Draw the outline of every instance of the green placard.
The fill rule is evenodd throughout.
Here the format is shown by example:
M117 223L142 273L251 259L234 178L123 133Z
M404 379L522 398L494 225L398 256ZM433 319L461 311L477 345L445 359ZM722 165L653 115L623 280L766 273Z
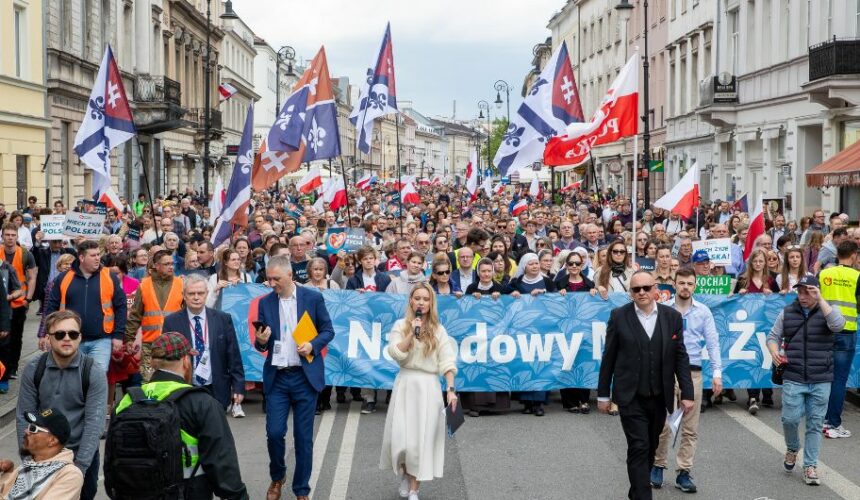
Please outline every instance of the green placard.
M697 287L695 292L699 294L724 295L728 295L731 291L731 281L732 279L730 275L720 275L718 276L696 276Z
M664 170L664 161L662 160L650 160L649 163L649 168L651 172L663 172Z

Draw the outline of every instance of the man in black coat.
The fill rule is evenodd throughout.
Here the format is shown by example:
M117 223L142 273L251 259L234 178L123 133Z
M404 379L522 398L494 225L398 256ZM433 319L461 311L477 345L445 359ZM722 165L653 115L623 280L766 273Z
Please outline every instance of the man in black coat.
M240 407L245 391L245 375L231 316L216 309L205 307L208 291L207 280L198 274L192 274L184 277L183 294L186 307L166 316L162 332L180 332L200 354L193 358L193 385L205 387L226 410L232 403L234 416L245 416Z
M56 269L56 261L59 256L65 254L70 254L77 257L75 250L64 245L63 240L50 240L47 248L40 245L35 245L31 250L37 266L37 283L34 298L41 301L45 299L45 290L47 283L59 273ZM37 240L41 243L41 237Z
M621 423L628 443L627 466L630 485L628 498L638 500L650 500L652 496L650 481L650 472L667 413L673 410L675 383L677 378L684 412L689 411L694 407L694 392L688 356L683 341L683 318L674 309L656 303L653 293L656 284L652 275L645 271L637 271L630 279L630 292L633 302L614 309L611 313L607 328L604 351L599 374L598 389L598 411L609 413L611 387L612 399L619 407Z

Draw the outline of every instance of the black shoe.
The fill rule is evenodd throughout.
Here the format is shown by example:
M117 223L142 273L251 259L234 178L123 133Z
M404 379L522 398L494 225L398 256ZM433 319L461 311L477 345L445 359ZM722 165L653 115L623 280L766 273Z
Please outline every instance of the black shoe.
M725 397L721 394L716 396L715 396L713 400L713 405L719 405L723 404L723 397Z
M361 410L361 414L370 414L375 413L376 409L376 402L369 401L365 401L362 406Z
M522 410L521 411L522 414L532 414L533 412L533 408L531 404L526 404Z
M474 410L469 410L466 414L470 417L479 417L480 415L480 413L478 411Z
M352 401L355 402L362 402L362 404L365 400L365 398L359 394L360 395L353 395L352 397Z
M573 413L579 414L580 413L580 409L578 405L575 405L572 407L565 408L568 412Z
M540 417L544 416L545 414L543 407L539 405L534 408L533 413L535 416Z
M317 416L321 415L323 411L321 407L321 406L318 405L315 410L315 415Z
M734 390L732 389L728 389L725 391L725 396L729 401L734 402L737 400L737 397Z
M763 397L762 402L762 406L770 408L772 408L775 406L772 397Z
M701 406L700 413L705 413L707 409L707 405L703 404Z
M346 395L342 393L338 393L336 396L336 402L339 404L344 404L347 402L346 399Z
M588 403L586 402L584 403L582 403L580 407L580 413L583 414L589 414L590 412L590 408Z

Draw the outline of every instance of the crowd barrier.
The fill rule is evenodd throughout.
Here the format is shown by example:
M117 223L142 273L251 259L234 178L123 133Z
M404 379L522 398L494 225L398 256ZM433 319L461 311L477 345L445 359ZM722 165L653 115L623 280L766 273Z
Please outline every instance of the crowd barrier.
M499 299L443 296L438 299L439 318L454 343L458 358L457 388L461 391L536 391L569 387L596 388L600 361L608 319L612 309L629 301L626 294L611 294L607 301L584 293L570 293L563 297L556 294L516 298L504 296ZM389 333L395 321L403 317L407 299L405 295L348 291L324 291L325 302L336 332L326 354L326 380L329 385L386 389L392 387L398 368L386 351ZM771 387L770 375L771 357L765 345L767 335L780 310L793 300L792 295L756 295L730 297L701 295L695 299L711 307L719 334L723 371L723 385L727 388L756 388ZM250 321L256 319L258 298L272 290L260 285L239 285L223 290L222 310L231 314L237 334L247 381L261 381L264 356L253 348L253 331L249 329ZM848 382L849 387L860 387L860 352L858 348ZM710 384L710 365L705 350L703 366L707 388Z

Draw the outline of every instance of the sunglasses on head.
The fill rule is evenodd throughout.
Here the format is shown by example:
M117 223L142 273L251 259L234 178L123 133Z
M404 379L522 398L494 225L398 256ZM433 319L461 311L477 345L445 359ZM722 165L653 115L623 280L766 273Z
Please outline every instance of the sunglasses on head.
M77 340L81 334L79 331L72 330L68 331L60 330L61 331L56 331L49 334L59 341L65 339L67 335L71 340Z
M646 286L641 286L631 287L631 291L634 293L646 292L650 292L652 290L653 286L654 285L644 285Z

